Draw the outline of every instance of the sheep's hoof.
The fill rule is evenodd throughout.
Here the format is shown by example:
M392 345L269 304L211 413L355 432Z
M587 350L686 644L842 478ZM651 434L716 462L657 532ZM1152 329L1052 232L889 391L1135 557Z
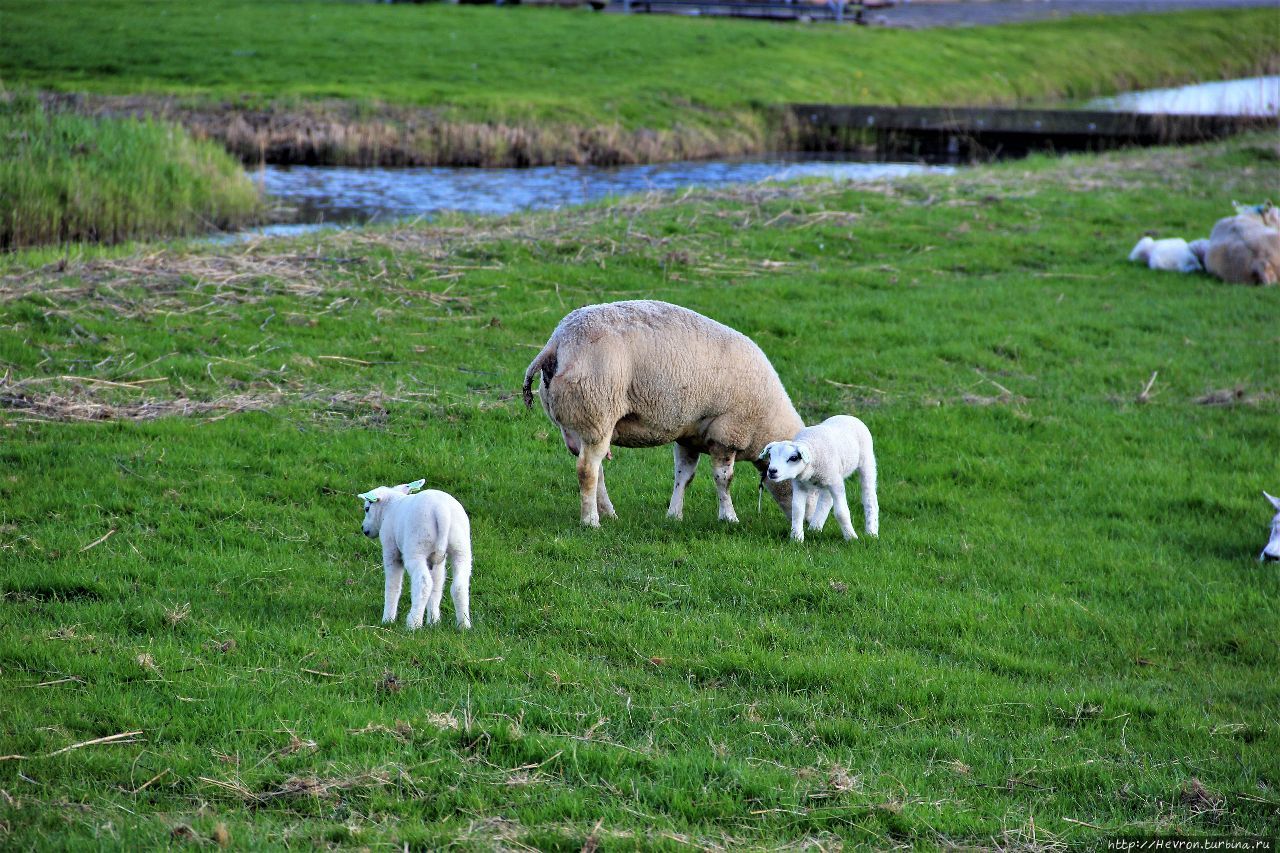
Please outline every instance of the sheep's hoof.
M667 513L667 517L672 519L679 520L683 520L683 511L677 511L669 510Z
M730 514L728 515L722 515L719 517L721 521L732 523L738 523L739 521L738 517L734 514Z
M583 527L598 528L601 526L598 518L584 518L581 522Z

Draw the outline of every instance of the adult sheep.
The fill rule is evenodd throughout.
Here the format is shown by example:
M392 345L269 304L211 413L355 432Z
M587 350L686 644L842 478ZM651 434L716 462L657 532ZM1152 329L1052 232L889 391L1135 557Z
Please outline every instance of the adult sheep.
M729 491L736 459L743 458L760 467L757 457L767 443L792 437L804 426L772 365L759 347L746 336L689 309L660 301L638 300L586 306L566 314L526 371L523 388L525 404L532 409L533 381L542 372L541 400L548 417L559 427L568 450L576 456L583 525L599 526L599 515L617 517L605 487L602 464L611 447L653 447L674 442L675 477L668 516L682 518L685 489L694 476L701 453L711 456L721 520L737 522ZM791 483L765 483L784 512L790 514Z
M1203 265L1209 272L1226 282L1263 285L1276 284L1280 279L1280 212L1270 202L1255 206L1237 206L1237 215L1219 220L1212 230Z

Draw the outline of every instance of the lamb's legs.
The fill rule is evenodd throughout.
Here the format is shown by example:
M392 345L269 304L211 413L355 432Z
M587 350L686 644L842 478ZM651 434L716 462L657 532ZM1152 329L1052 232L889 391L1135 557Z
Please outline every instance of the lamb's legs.
M681 519L683 515L683 509L685 490L695 475L700 456L699 452L675 443L673 447L674 453L674 485L667 515L672 518Z
M599 527L599 515L597 489L600 480L601 464L608 451L608 442L604 441L593 444L583 441L578 458L577 470L580 488L581 511L580 516L582 524L593 527Z
M878 538L878 502L876 490L876 479L877 475L874 457L864 460L861 468L860 475L865 527L869 536Z
M470 553L457 553L452 556L453 579L450 591L454 606L458 629L469 629L471 625L469 610L469 586L472 564L472 559Z
M831 495L834 505L834 513L843 535L846 540L858 538L851 521L844 482L840 481L830 487Z
M809 528L814 531L821 531L833 506L833 502L829 491L821 488L817 493L816 505L809 517Z
M730 486L734 475L735 452L727 450L727 455L713 455L713 476L717 491L719 506L719 520L737 523L738 519L731 500Z
M384 553L384 575L385 573L383 623L394 622L398 611L398 601L401 594L402 584L405 568L398 554L390 554Z
M441 618L440 605L444 588L445 570L445 554L433 555L430 567L432 583L428 605L428 624L438 624Z
M792 492L790 509L791 515L791 538L798 542L804 542L804 534L803 527L808 501L808 493L797 481L792 480Z
M432 580L425 560L421 556L417 556L405 562L405 567L409 575L410 581L411 602L406 624L409 629L416 629L421 627L425 610L432 591Z

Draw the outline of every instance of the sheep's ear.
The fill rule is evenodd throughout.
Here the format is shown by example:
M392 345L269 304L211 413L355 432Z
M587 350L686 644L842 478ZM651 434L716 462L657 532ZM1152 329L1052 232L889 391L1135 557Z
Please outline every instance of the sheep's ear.
M759 460L763 460L769 456L773 447L775 446L776 442L770 442L761 451L757 458Z
M1263 490L1263 494L1272 505L1280 512L1280 498L1271 495L1264 491Z
M357 495L357 497L370 503L376 503L380 498L372 492L368 492Z
M809 464L812 458L810 448L806 445L808 444L800 443L795 444L796 450L800 457L802 462Z
M420 490L425 486L426 480L424 479L420 479L403 486L407 494L412 494Z

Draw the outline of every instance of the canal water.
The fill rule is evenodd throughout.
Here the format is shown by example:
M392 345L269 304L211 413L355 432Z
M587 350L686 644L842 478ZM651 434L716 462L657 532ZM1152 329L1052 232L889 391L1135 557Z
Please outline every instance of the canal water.
M359 224L433 215L448 211L500 215L521 211L559 208L627 194L808 178L856 182L876 181L923 173L953 171L954 166L838 160L811 153L726 160L696 161L618 167L558 166L517 169L435 168L371 168L266 166L251 173L293 224L267 226L247 234L292 234L326 225ZM1280 75L1131 93L1088 102L1084 108L1136 112L1268 115L1280 113Z

